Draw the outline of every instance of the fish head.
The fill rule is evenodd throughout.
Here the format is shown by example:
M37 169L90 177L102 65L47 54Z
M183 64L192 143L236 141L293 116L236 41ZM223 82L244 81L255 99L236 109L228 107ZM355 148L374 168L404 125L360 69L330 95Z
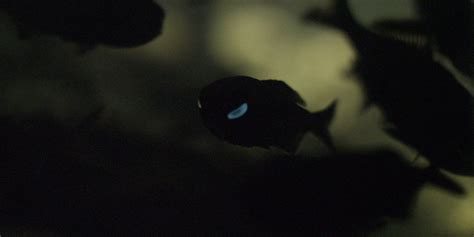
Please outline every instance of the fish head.
M255 78L244 76L234 76L220 79L210 84L202 89L200 95L198 102L198 106L205 126L217 137L233 144L250 147L253 146L268 147L271 139L269 136L273 133L267 124L271 123L274 105L270 104L271 100L265 93L262 86L262 82Z

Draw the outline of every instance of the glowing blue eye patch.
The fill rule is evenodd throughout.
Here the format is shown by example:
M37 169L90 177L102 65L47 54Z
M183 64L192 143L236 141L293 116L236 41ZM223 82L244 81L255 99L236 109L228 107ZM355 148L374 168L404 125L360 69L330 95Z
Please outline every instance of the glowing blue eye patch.
M228 119L231 120L237 119L243 116L248 110L248 104L246 103L244 103L237 108L228 113L227 116Z

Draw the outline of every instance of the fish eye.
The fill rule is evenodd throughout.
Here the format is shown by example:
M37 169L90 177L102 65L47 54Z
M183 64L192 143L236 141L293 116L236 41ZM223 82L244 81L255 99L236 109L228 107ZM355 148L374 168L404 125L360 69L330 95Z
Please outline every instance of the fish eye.
M238 119L238 118L242 117L246 113L248 109L248 105L247 103L243 103L237 108L231 111L227 114L227 118L230 120Z

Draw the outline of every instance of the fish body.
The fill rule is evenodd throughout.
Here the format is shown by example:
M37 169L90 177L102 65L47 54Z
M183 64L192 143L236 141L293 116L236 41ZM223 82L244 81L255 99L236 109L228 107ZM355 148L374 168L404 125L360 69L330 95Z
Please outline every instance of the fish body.
M344 31L352 42L357 55L353 70L359 77L365 89L368 99L368 103L374 103L382 108L387 118L397 128L388 130L390 134L417 149L420 153L428 158L435 166L447 169L455 173L467 175L474 175L474 161L470 158L463 155L460 151L469 144L471 133L471 95L453 76L451 72L433 59L434 52L431 44L426 44L422 47L400 40L395 37L378 33L363 26L354 19L345 0L336 0L334 14L328 14L315 9L306 16L307 20L318 22L336 27Z
M265 148L274 147L279 147L289 152L295 152L305 132L311 130L328 144L332 144L327 127L334 114L335 104L320 112L310 113L303 107L305 103L299 94L282 81L274 80L260 80L245 76L235 76L218 80L205 87L201 91L198 103L204 124L211 132L219 138L234 144L249 147L256 146Z
M474 35L473 19L474 5L472 1L468 0L444 1L446 0L416 0L416 6L419 14L425 26L436 49L441 53L448 56L452 60L454 65L461 71L466 74L474 75L472 69L470 71L470 65L474 64L474 42L472 42Z
M458 0L454 2L442 0L416 0L415 9L419 16L415 19L409 19L397 20L391 19L379 20L370 26L370 29L385 35L390 35L399 39L407 41L411 44L417 44L430 47L442 54L447 56L451 60L458 70L465 74L472 74L472 70L469 69L470 65L474 63L472 56L474 45L472 38L474 31L472 25L472 17L474 6L470 0Z
M93 46L100 44L116 47L135 47L146 43L158 36L161 32L165 14L162 8L151 0L124 1L102 0L47 0L43 1L27 0L6 0L4 9L16 25L21 38L27 38L36 35L49 35L56 36L64 40L75 42L84 47Z
M419 191L425 184L435 185L448 194L462 196L466 194L465 189L453 179L438 170L429 168L423 169L416 168L402 161L398 154L387 150L376 150L369 153L341 153L328 155L318 159L288 159L288 157L274 157L263 162L261 167L246 182L242 192L242 203L241 207L244 219L261 230L273 233L291 233L297 230L300 235L303 231L311 236L343 236L343 234L351 236L366 236L369 232L378 228L387 221L408 219L412 216L415 201Z

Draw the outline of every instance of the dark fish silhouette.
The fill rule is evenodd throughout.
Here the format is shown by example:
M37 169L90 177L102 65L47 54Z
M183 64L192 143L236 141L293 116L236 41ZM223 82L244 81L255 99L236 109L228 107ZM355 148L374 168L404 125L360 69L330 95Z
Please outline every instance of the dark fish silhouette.
M428 183L433 184L454 195L462 195L466 192L461 186L438 170L430 168L420 169L413 167L406 163L395 153L388 151L377 151L366 154L362 153L351 153L332 155L319 160L309 159L286 159L285 157L267 160L263 166L252 178L248 179L247 184L243 189L241 211L250 226L254 226L261 232L275 234L286 233L282 236L291 236L295 233L311 233L311 236L357 236L361 231L366 236L367 232L383 225L386 218L405 219L410 217L418 192L422 186Z
M6 13L10 15L17 27L21 38L25 38L34 35L52 35L57 36L64 40L76 42L85 49L90 48L98 44L103 44L115 47L132 47L141 45L146 43L158 36L161 32L165 14L162 8L151 0L124 1L104 0L45 0L41 1L31 0L7 0L3 3Z
M368 101L378 104L384 111L387 119L397 127L389 131L394 136L414 147L423 155L427 157L434 165L459 174L474 175L474 163L473 159L461 153L469 144L472 132L471 127L470 101L472 97L447 69L433 59L434 52L430 44L421 47L395 37L365 28L354 19L345 0L336 0L333 11L329 13L319 10L314 10L305 16L306 20L327 24L341 29L346 32L352 43L358 55L353 69L359 76L366 90Z
M469 64L474 62L473 54L474 46L472 39L473 28L471 18L473 7L469 0L460 0L453 2L442 0L416 0L416 8L419 15L419 19L409 20L386 20L378 21L373 25L373 29L381 33L391 35L402 40L408 40L409 43L432 47L444 55L448 56L455 66L465 74L469 74Z
M235 76L218 80L203 88L200 94L198 105L205 125L216 137L234 144L248 147L255 146L266 148L272 146L282 148L289 152L295 151L305 132L311 130L326 143L332 147L332 143L328 129L329 124L334 114L335 107L334 103L321 112L311 113L302 107L305 103L299 94L282 81L274 80L258 80L254 78L245 76Z
M473 72L469 70L469 64L474 64L474 42L472 42L474 34L474 28L472 18L474 11L474 6L471 0L444 1L446 0L417 0L416 5L428 32L428 34L437 50L451 59L456 67L463 72L473 76Z

